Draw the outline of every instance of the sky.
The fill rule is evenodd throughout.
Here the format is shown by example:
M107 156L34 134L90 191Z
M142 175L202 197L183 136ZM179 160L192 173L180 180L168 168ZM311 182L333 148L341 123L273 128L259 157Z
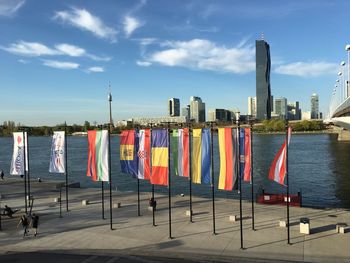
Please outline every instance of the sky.
M114 121L137 117L154 117L167 115L167 100L172 97L179 98L182 108L189 104L190 96L199 96L206 104L206 110L217 108L239 109L242 114L247 113L247 96L255 96L255 40L263 38L269 43L271 56L271 92L274 97L286 97L288 102L299 101L302 111L310 111L311 93L319 94L320 110L325 113L329 107L330 98L340 70L347 72L347 65L341 67L340 62L349 60L345 47L349 42L349 20L350 2L346 0L284 0L186 0L116 0L92 1L0 0L0 123L10 120L27 125L54 125L62 122L81 124L85 121L103 123L109 120L107 95L110 90L113 96L112 109Z

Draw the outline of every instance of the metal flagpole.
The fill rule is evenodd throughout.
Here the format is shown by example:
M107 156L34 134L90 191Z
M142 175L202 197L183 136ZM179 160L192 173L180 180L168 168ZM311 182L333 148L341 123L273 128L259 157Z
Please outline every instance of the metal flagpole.
M170 126L168 122L168 127L167 132L168 138L168 199L169 217L169 239L172 239L172 235L171 220L171 185L170 167Z
M59 210L60 216L58 217L62 218L62 185L60 185L60 190L59 203L60 207L59 205Z
M26 164L26 146L25 133L24 131L22 132L23 136L23 149L24 155L23 153L24 161L24 179L25 195L25 212L27 215L27 181Z
M104 208L104 183L105 182L101 181L101 188L102 202L102 219L105 219Z
M157 206L153 205L155 201L154 196L154 184L152 184L152 202L153 200L152 207L152 216L153 226L156 226L155 219L155 211L156 207ZM154 124L150 123L150 139L152 145L152 125Z
M214 236L216 234L215 217L215 198L214 181L214 170L213 145L213 122L211 122L211 181L212 199L212 203L213 221L213 232Z
M189 128L189 183L190 201L190 222L193 223L193 219L192 202L192 155L191 138L191 131Z
M30 185L30 174L29 157L29 144L28 135L27 133L25 139L26 143L25 141L26 147L26 158L27 164L26 162L26 167L28 167L27 172L27 179L28 185L27 183L28 191L27 196L28 196L27 198L29 202L30 205L31 190Z
M112 95L110 91L108 96L109 104L109 113L110 119L108 135L108 145L109 149L108 150L109 174L109 191L110 215L110 229L113 230L113 220L112 201L112 186L111 167L111 143L110 136L112 132L113 127L112 112L111 105L112 99Z
M289 181L288 164L288 128L288 120L286 120L285 128L286 130L286 171L287 189L287 232L288 244L292 244L290 242L290 228L289 203Z
M137 186L138 200L138 216L141 216L140 209L140 187L139 178L137 178Z
M251 192L252 216L252 230L255 230L255 223L254 206L254 188L253 165L253 135L252 133L253 129L253 125L251 122L250 127L250 158L251 178Z
M240 233L241 245L241 249L244 249L243 240L243 231L242 212L242 182L241 169L242 169L240 161L241 161L240 144L240 113L238 112L237 116L237 120L238 138L238 160L238 164L239 170L238 168L239 184L240 203Z
M67 125L65 121L65 152L65 169L66 189L66 210L68 213L69 209L69 202L68 185L68 164L67 159L68 151L67 134Z

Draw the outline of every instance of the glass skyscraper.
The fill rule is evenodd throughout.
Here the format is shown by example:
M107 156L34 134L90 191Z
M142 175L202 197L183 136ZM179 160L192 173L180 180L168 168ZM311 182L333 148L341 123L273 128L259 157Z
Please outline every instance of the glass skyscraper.
M258 120L271 119L271 100L270 79L270 71L271 67L270 52L269 44L263 40L256 40L256 117Z

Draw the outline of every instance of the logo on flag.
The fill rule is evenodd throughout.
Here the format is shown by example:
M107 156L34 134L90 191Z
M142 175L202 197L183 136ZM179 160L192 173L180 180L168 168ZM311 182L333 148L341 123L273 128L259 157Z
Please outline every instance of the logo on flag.
M51 155L49 171L51 173L65 173L65 160L64 162L65 154L65 132L63 131L55 131L53 135L52 143L51 148Z

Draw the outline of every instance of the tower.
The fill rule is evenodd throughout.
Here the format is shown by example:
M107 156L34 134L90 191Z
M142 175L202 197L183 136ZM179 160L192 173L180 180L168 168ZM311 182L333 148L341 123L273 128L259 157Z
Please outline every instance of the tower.
M318 119L319 117L319 98L317 94L315 93L313 93L311 97L311 119Z
M176 116L180 116L180 100L177 98L170 98L168 101L168 110L169 116L175 117Z
M270 71L271 67L270 52L269 44L263 40L256 40L256 118L260 120L269 119L271 118L271 100L270 79Z

